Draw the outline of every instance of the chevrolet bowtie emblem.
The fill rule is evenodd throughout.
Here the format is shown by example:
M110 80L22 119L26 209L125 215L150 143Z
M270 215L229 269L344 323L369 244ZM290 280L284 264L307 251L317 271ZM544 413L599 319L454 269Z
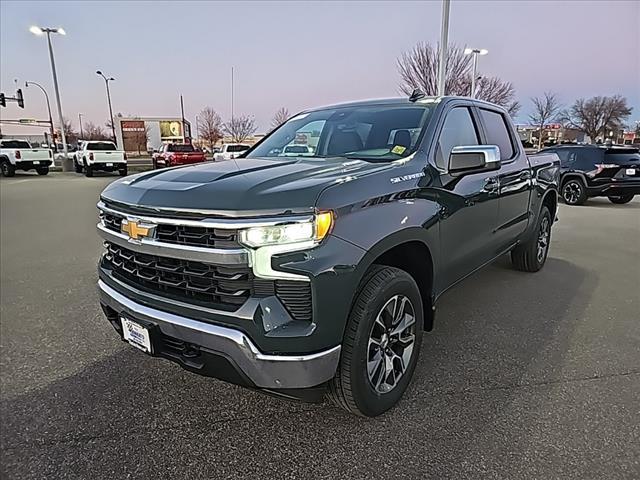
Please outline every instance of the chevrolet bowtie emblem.
M130 239L137 240L144 238L151 237L154 226L152 225L139 223L139 222L135 220L131 220L123 219L121 223L121 229L122 233L126 233Z

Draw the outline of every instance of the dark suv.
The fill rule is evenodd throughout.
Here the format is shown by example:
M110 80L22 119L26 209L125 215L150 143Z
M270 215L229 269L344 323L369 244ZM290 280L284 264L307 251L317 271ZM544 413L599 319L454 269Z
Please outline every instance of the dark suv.
M589 197L606 196L614 204L624 204L630 202L636 194L640 194L640 151L637 147L625 146L613 146L609 147L592 145L561 145L541 150L545 153L556 153L561 161L561 196L568 205L582 205Z

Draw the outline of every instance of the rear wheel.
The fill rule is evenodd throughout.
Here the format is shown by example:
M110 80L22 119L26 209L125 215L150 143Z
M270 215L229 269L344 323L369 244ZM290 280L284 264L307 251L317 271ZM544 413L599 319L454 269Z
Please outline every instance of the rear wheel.
M49 167L42 167L36 169L38 175L48 175L49 171Z
M120 176L127 176L128 172L127 166L123 168L119 169L119 172Z
M535 234L527 241L517 246L511 253L512 263L517 270L532 272L537 272L542 268L547 258L551 236L551 230L552 220L550 210L544 205L541 210Z
M567 205L581 205L585 203L587 199L586 187L581 179L577 178L570 178L563 184L562 191L562 195L563 199Z
M93 177L94 174L93 167L92 165L86 165L85 168L85 176L88 177Z
M78 163L77 159L74 159L74 169L76 173L82 173L82 166Z
M338 406L352 413L364 416L377 416L391 408L400 400L412 377L418 359L422 338L424 316L420 292L413 278L405 271L392 267L374 266L365 278L348 320L342 345L341 359L335 377L330 381L328 397Z
M608 198L612 203L617 204L624 204L628 203L633 200L634 196L634 194L627 194L629 195L613 196L609 196Z
M0 170L3 176L8 177L13 177L15 174L15 170L16 172L15 166L11 164L8 160L5 159L1 161L0 166Z

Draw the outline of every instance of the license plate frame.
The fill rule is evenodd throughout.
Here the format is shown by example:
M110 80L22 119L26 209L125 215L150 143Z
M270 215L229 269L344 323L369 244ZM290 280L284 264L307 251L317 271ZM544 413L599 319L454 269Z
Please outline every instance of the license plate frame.
M113 167L113 163L106 163L106 166L109 167Z
M34 166L35 165L39 165L40 163L40 161L33 161Z
M636 170L635 168L626 168L625 171L625 175L630 176L635 176L637 171Z
M150 355L153 355L153 344L151 340L151 333L148 327L125 316L120 316L120 320L122 328L124 340L134 347Z

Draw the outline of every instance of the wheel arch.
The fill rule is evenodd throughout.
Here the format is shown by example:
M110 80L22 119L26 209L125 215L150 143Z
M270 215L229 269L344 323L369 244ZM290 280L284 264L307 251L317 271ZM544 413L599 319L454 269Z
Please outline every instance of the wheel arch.
M433 250L425 239L420 237L416 231L410 233L405 231L394 234L381 241L369 250L361 262L359 267L360 273L360 285L366 278L367 271L374 265L380 265L398 268L406 272L416 281L422 297L424 316L424 328L427 332L433 329L434 320L433 300L435 267ZM360 291L360 286L353 300ZM419 260L424 258L424 262Z

